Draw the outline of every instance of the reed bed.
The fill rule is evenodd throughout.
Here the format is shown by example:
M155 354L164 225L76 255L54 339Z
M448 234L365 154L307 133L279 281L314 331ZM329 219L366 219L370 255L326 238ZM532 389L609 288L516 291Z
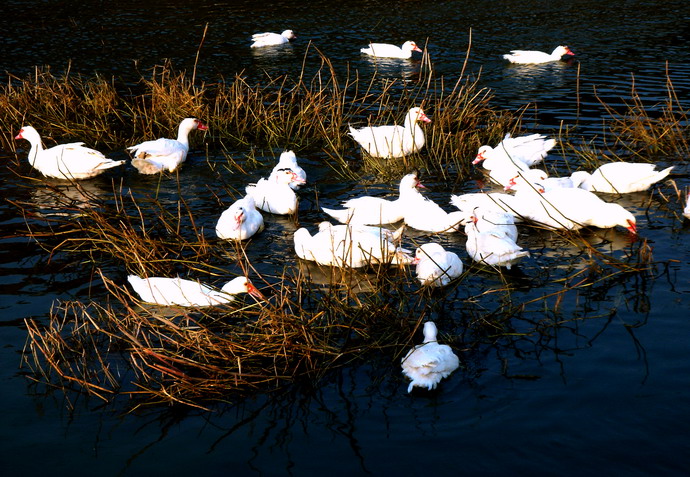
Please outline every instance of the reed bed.
M557 330L582 318L560 316L559 310L567 300L573 308L627 280L646 280L657 272L649 244L641 240L617 259L593 246L579 233L555 233L579 260L563 269L546 269L532 277L526 288L545 286L545 293L526 295L524 277L468 264L466 274L447 291L420 289L409 272L380 267L361 272L326 269L327 283L318 287L303 270L290 266L271 276L258 274L247 257L246 243L228 247L206 237L184 197L164 202L155 190L135 196L119 179L112 182L112 194L95 194L79 183L69 185L78 198L39 180L53 194L52 209L28 200L13 200L27 223L26 233L52 257L66 256L73 266L89 268L109 297L105 303L73 300L56 304L47 323L26 319L29 334L25 359L36 379L68 390L85 391L107 401L122 395L132 397L136 405L167 403L208 408L212 402L229 401L257 392L267 392L303 380L314 384L338 368L381 354L396 371L402 354L415 342L416 331L425 319L444 320L444 341L469 350L526 341L535 345L552 341ZM317 51L310 51L304 61L319 61L320 67L312 77L277 77L252 84L239 73L230 81L200 84L168 64L154 69L150 77L127 89L115 80L54 75L38 68L32 78L12 78L0 90L0 120L3 145L15 150L10 131L29 123L56 139L82 140L114 151L144 138L169 135L183 116L198 116L210 125L209 148L245 147L290 148L325 153L329 166L344 177L355 178L363 173L399 177L400 169L426 167L445 179L463 180L472 174L471 161L480 145L498 142L506 132L519 133L522 112L497 111L491 107L491 93L464 75L450 85L433 75L433 65L425 64L421 78L409 84L376 76L365 83L357 75L338 78L330 61ZM257 277L269 298L263 302L240 301L210 309L162 309L143 305L122 285L125 272L148 276L228 276L228 270ZM632 151L650 150L680 153L687 150L687 120L669 86L669 103L656 119L635 99L626 113L610 109L612 127ZM396 163L361 155L347 136L348 123L359 126L398 123L411 106L423 106L433 120L425 128L427 143L422 151ZM574 152L595 161L601 157L596 148L580 147ZM357 283L367 282L368 290L357 293L348 284L355 275ZM467 286L467 296L458 295L458 288ZM228 168L241 167L229 157Z

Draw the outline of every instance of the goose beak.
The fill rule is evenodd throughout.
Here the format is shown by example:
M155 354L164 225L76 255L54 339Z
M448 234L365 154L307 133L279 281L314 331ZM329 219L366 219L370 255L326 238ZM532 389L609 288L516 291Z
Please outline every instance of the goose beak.
M249 283L247 285L247 293L256 298L261 300L265 300L265 297L253 284Z
M244 220L244 211L240 211L235 217L236 224L235 225L235 230L239 229L240 228L242 223Z
M417 120L420 120L426 123L430 123L432 122L430 118L427 117L426 114L422 113L421 112ZM420 51L422 50L417 50Z
M197 129L200 130L208 130L208 127L200 121L199 121L197 125Z
M15 139L16 140L23 139L23 137L21 131L15 136L14 140Z
M483 155L483 153L479 153L473 161L472 164L475 165L484 160L485 159Z
M636 223L628 219L627 221L628 225L627 229L633 234L637 234L637 232Z

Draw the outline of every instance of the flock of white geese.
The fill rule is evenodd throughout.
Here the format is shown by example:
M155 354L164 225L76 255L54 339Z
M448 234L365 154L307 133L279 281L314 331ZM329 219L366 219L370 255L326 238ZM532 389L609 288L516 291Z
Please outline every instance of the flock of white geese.
M645 190L668 175L672 167L658 172L653 164L616 162L605 164L593 172L577 171L566 177L551 177L543 170L535 167L544 160L556 141L537 134L518 137L507 137L495 147L481 146L473 163L482 165L491 180L506 190L500 193L474 193L450 196L450 203L458 209L450 213L419 192L423 186L414 172L400 179L398 197L392 200L373 196L353 197L336 208L322 207L322 211L339 223L321 222L315 234L303 227L293 233L294 249L297 257L326 266L358 268L378 264L416 265L416 277L422 286L444 287L462 275L463 263L457 254L434 242L422 244L413 253L398 245L405 226L434 234L464 231L467 235L466 250L470 259L488 266L509 268L530 253L517 244L518 234L516 223L529 222L552 229L575 230L587 226L605 228L621 226L636 234L636 218L616 202L605 202L598 194L621 194ZM264 229L263 213L284 215L298 213L298 189L307 182L307 175L292 151L285 151L268 177L246 187L246 194L221 214L216 226L216 235L223 240L243 241L253 237ZM247 277L237 277L218 290L195 281L178 278L130 276L127 280L144 302L167 306L214 306L229 302L239 293L247 293L259 299L264 298ZM88 179L125 162L112 160L78 142L44 149L38 131L25 125L15 137L30 142L28 158L31 165L47 177L70 180ZM350 127L350 135L370 156L394 159L421 151L426 141L420 123L432 122L422 109L415 106L406 114L403 125ZM402 360L403 373L410 378L409 391L415 386L431 389L458 367L459 361L449 346L438 344L436 324L427 321L424 325L424 342L410 350ZM179 125L177 139L161 138L126 148L132 155L131 164L143 175L175 170L185 161L189 148L189 134L194 130L207 130L206 126L197 118L186 118ZM516 63L539 63L559 60L564 55L574 55L568 47L560 46L551 53L517 50L503 57ZM381 57L410 58L413 51L421 51L414 42L407 41L401 47L374 42L361 50L363 54ZM252 48L285 44L297 37L287 29L282 33L263 33L252 35ZM381 227L392 224L405 224L396 231ZM690 219L689 204L683 214Z

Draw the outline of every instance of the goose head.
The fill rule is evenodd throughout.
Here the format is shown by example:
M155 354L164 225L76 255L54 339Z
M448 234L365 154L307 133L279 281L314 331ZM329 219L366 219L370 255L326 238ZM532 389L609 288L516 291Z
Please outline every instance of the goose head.
M231 295L235 295L241 293L247 293L259 299L263 299L265 298L261 292L257 289L247 277L240 276L235 278L224 285L221 290L223 292Z
M408 41L404 42L401 48L404 51L410 51L423 52L416 44L414 41Z

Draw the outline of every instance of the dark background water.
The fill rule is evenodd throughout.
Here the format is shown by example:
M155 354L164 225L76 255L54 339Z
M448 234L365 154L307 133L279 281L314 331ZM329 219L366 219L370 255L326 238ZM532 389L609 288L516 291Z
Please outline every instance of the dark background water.
M408 394L397 364L387 357L331 375L312 393L299 389L278 399L263 395L208 413L165 408L120 416L94 399L79 400L71 413L60 395L30 385L17 368L26 338L23 318L45 319L56 300L101 300L106 293L67 256L50 258L32 242L3 234L0 250L1 309L0 354L0 403L5 417L0 428L0 461L5 475L32 475L42 471L79 474L210 473L301 475L328 472L334 475L440 472L447 474L581 474L669 475L687 472L690 441L684 425L690 421L689 225L679 217L682 206L667 183L653 193L632 194L618 200L637 215L641 237L649 242L657 265L650 274L620 275L568 294L558 310L549 299L514 318L515 336L462 353L463 366L433 394ZM243 72L252 78L300 73L308 47L322 50L344 77L348 70L371 76L376 67L358 52L369 41L400 43L410 38L426 46L436 73L455 81L460 74L471 32L472 46L468 70L495 92L494 106L514 109L534 102L526 126L555 135L561 126L575 129L586 141L601 142L603 112L592 91L612 105L622 105L633 83L650 109L666 97L666 69L685 108L690 107L690 8L685 1L539 2L344 2L147 2L9 1L4 2L0 25L3 48L0 70L22 77L41 65L91 76L95 72L132 84L167 58L178 68L192 70L206 23L209 27L197 64L197 77L208 82ZM588 257L553 234L523 234L520 242L534 254L521 268L526 278L512 298L519 304L554 291L544 276L565 276L588 265ZM396 184L343 183L329 173L318 150L299 154L315 186L303 192L298 224L312 226L323 217L316 208L315 190L324 206L354 194L395 189ZM211 233L220 211L206 184L218 183L203 153L194 151L180 173L180 189L193 198L199 224ZM496 276L477 273L469 276L429 313L456 333L479 312L457 304L502 283ZM267 217L266 247L250 249L253 263L265 274L292 261L291 232L299 225L284 218ZM575 60L537 67L507 65L499 56L513 48L550 50L566 43L577 53ZM17 177L7 166L0 169L4 198L29 201L50 210L52 193ZM622 231L584 233L598 249L624 261L636 251ZM252 51L248 39L252 32L294 29L300 38L292 45L273 51ZM267 173L278 151L257 151L265 166L246 177L223 175L220 196L229 205L235 190ZM121 177L136 192L152 186L128 168L84 184L98 195L109 194L111 177ZM474 190L474 183L447 184L429 176L430 196L445 206L450 193ZM682 191L690 185L686 158L661 157L660 164L675 163L673 178ZM0 203L0 222L4 231L20 230L24 222L13 206ZM379 73L413 80L420 65L415 61L389 64ZM555 171L574 165L575 158L558 152L548 158ZM179 184L162 182L160 198L176 203ZM442 239L468 263L461 234ZM479 300L489 319L499 306L490 296ZM546 318L563 324L537 333L534 324ZM316 57L307 55L307 74L320 66ZM224 162L222 151L211 151L210 162ZM21 150L21 171L31 174ZM237 159L251 151L227 151Z

